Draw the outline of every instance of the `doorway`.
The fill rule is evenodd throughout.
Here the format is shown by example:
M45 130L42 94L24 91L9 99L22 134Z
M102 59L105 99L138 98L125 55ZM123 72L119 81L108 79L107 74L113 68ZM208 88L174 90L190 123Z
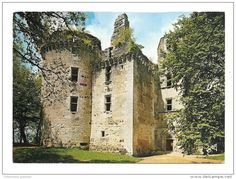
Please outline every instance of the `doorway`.
M166 139L166 151L173 151L173 139Z

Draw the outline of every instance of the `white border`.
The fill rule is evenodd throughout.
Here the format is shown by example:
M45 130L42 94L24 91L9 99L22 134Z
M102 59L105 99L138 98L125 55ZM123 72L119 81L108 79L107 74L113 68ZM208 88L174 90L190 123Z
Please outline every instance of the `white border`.
M233 140L232 136L233 132L233 85L231 80L233 77L233 30L232 26L233 22L233 3L95 3L40 3L4 3L3 6L3 75L3 113L3 174L233 174ZM225 73L226 81L225 87L226 91L226 98L225 102L226 106L226 113L225 117L226 127L226 131L225 135L226 141L226 155L224 164L150 164L17 164L12 162L12 89L12 22L13 12L17 11L80 11L101 12L105 11L112 12L179 12L202 11L224 11L226 19L226 51L226 63L225 65L226 69Z

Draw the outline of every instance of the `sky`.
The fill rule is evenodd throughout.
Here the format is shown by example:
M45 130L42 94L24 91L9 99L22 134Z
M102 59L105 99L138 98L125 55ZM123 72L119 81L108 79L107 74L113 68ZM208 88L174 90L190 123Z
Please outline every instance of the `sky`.
M174 30L172 24L176 22L182 15L187 16L191 13L187 12L182 12L160 13L130 13L126 12L130 23L130 27L134 29L134 36L137 44L140 44L145 47L142 50L145 55L152 61L157 64L157 49L160 38L167 32L170 30ZM93 35L97 37L101 41L102 49L104 49L111 46L110 42L113 31L113 27L115 20L118 16L125 12L88 12L87 15L86 29Z

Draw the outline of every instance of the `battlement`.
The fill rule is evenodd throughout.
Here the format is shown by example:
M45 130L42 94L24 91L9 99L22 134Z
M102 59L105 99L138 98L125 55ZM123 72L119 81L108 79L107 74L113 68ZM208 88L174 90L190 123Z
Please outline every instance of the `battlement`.
M103 69L109 66L116 66L120 64L124 64L127 61L131 61L133 60L137 62L141 65L142 65L142 68L147 69L150 73L155 74L156 74L157 70L157 65L150 61L141 51L137 51L136 53L132 52L127 53L120 56L112 56L108 57L108 56L103 57L103 60L96 64L98 69ZM109 53L108 51L110 49L107 49L107 51L104 52L105 54Z
M92 52L100 53L101 51L101 44L100 40L93 36L89 34L82 32L76 31L71 34L71 32L67 31L55 31L50 37L50 43L46 44L41 47L41 51L44 53L54 50L58 51L67 50L73 53L74 54L78 54L79 52L79 50L84 50Z

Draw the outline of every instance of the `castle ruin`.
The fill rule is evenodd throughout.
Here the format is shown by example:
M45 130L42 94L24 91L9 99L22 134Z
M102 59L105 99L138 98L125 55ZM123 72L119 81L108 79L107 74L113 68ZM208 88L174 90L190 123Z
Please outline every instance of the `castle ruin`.
M69 35L66 31L54 33L51 38L51 43L44 46L44 58L43 65L49 69L54 71L43 80L43 133L42 142L45 147L75 147L86 148L90 150L100 151L117 152L130 155L145 155L157 150L173 150L173 139L169 133L167 127L167 123L164 117L165 110L171 110L165 98L171 99L169 96L163 98L163 94L158 73L158 66L150 61L142 52L137 45L132 45L128 38L115 44L121 33L130 28L128 18L126 14L121 14L115 21L113 34L111 40L111 46L102 51L100 41L95 37L89 34L82 32L75 32L74 35Z

